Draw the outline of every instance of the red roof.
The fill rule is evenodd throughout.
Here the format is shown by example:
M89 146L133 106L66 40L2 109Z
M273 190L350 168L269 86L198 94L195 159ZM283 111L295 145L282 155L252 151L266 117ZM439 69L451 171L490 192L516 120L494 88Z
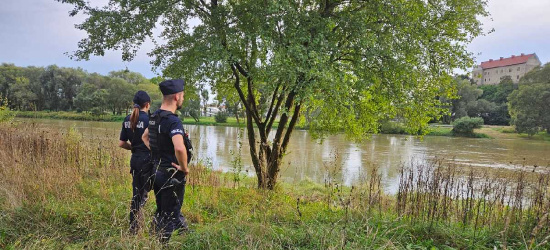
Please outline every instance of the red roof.
M497 60L492 60L486 61L481 63L481 67L484 69L487 69L499 67L508 66L526 63L528 59L534 56L535 56L535 54L531 54L525 55L526 54L522 54L518 56L516 56L512 55L511 57L507 58L501 58Z

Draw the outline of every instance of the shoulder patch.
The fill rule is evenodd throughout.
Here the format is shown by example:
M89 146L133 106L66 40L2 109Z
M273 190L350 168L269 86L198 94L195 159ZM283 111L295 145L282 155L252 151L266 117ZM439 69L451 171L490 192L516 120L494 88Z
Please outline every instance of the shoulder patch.
M183 131L180 129L175 129L170 132L173 134L179 133L183 134Z

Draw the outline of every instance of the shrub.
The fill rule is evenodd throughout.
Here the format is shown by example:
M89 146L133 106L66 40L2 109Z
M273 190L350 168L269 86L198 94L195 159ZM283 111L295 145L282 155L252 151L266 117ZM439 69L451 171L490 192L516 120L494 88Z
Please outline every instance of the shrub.
M4 97L0 96L0 123L5 122L10 122L13 118L15 116L15 112L11 111L8 106L8 102L7 98L2 98Z
M466 116L456 120L453 122L453 126L452 133L455 135L460 135L473 136L474 134L474 129L478 128L482 128L481 127L484 123L483 119L479 117L471 118Z
M406 134L406 133L405 129L401 123L389 121L385 121L387 122L383 122L380 126L380 132L384 134Z
M215 121L218 123L225 123L227 122L227 118L228 118L227 112L218 112L215 116Z
M91 109L91 111L92 115L96 116L100 116L102 113L102 111L97 107L95 107Z

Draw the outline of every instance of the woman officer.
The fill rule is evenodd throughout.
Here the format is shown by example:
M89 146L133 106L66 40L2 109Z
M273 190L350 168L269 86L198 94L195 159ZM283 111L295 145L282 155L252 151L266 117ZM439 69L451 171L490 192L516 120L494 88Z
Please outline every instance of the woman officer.
M143 91L138 91L135 95L133 101L134 105L133 112L125 118L120 135L120 139L119 146L124 149L131 150L132 154L130 164L133 181L132 182L133 196L131 201L130 216L129 214L130 224L130 232L133 234L137 233L139 226L139 221L138 217L140 211L147 199L147 194L152 188L151 172L153 172L150 160L150 150L144 144L141 138L149 123L149 118L148 113L151 101L149 95Z

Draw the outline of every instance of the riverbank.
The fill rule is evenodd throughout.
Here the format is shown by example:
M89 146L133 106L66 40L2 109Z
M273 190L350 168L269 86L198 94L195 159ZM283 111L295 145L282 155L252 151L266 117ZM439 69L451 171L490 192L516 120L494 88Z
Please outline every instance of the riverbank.
M52 119L87 121L122 122L126 116L122 115L105 114L100 116L95 116L89 113L65 112L61 111L57 112L39 111L16 111L16 117L25 118ZM544 132L539 133L531 137L525 134L517 134L512 126L497 126L485 125L480 129L475 129L474 138L512 139L521 138L532 140L539 140L550 141L550 135ZM235 127L246 127L245 121L241 118L239 123L235 117L228 117L226 123L220 123L216 122L214 117L201 117L198 123L192 117L184 117L181 123L188 125L220 126ZM429 129L427 136L453 136L452 131L452 126L448 125L443 125L433 124ZM404 128L398 124L391 123L387 123L382 125L380 133L385 134L407 134ZM277 120L272 127L275 128L278 126ZM298 127L296 129L307 129Z
M15 114L16 117L21 118L51 119L71 120L86 121L93 121L116 122L121 122L125 119L126 115L114 115L105 113L101 115L94 115L90 113L81 113L73 112L57 111L53 112L47 111L17 111Z
M399 192L396 196L386 195L381 188L379 176L376 170L363 177L364 182L353 187L342 187L336 169L328 170L325 185L305 180L297 183L280 183L274 192L255 188L255 179L238 172L223 173L215 171L206 162L193 162L188 182L182 211L189 221L194 232L182 235L174 235L167 248L214 249L286 249L291 248L314 249L358 249L371 248L394 249L423 249L444 248L471 249L516 248L547 249L550 236L548 217L550 197L547 174L519 172L505 176L490 176L473 172L464 180L485 195L474 194L468 185L462 185L455 173L462 168L442 168L439 172L427 165L422 172L404 170L403 177L399 181ZM145 222L137 237L127 234L127 215L131 193L131 178L128 172L129 153L109 143L86 141L73 129L66 132L46 131L22 125L18 127L0 127L0 178L0 249L53 249L68 248L117 249L140 248L160 249L161 245L149 231L149 222L155 207L155 200L150 198L144 210ZM523 191L527 183L539 183L536 192ZM502 178L510 179L507 185L497 185ZM413 173L421 173L413 179L406 177ZM511 193L516 194L505 199Z

